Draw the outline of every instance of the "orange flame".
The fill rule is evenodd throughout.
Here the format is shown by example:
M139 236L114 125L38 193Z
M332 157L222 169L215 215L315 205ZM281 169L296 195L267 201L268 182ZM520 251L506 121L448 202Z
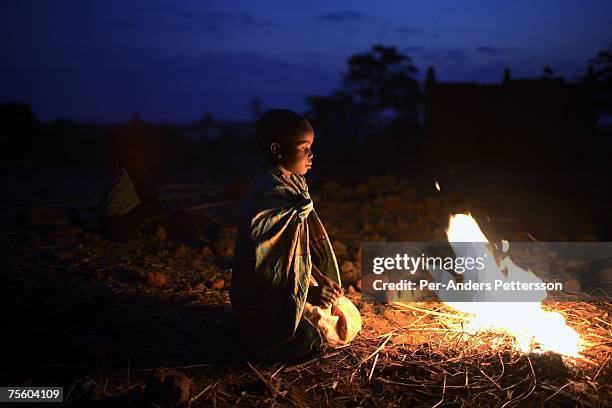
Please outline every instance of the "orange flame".
M582 342L577 332L566 324L565 318L559 313L542 310L541 302L524 302L487 301L483 302L444 302L458 311L470 314L467 329L474 332L481 330L501 331L512 335L516 340L516 348L524 352L529 352L537 348L543 351L550 351L569 356L578 356ZM473 217L469 214L457 214L450 217L449 226L446 232L450 243L457 242L487 243L483 247L488 252L487 257L490 261L497 258L493 248ZM506 281L516 280L525 281L542 281L530 270L525 270L513 263L507 255L500 260L497 254L498 263L492 262L487 264L486 273L490 274L487 279L500 279ZM509 244L505 241L503 246L506 251ZM507 270L507 274L502 273Z

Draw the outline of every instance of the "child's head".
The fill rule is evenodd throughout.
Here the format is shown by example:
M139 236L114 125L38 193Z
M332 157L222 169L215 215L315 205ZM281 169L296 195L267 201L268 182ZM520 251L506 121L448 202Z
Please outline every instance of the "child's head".
M275 164L279 164L291 172L302 175L306 173L311 167L313 155L311 149L314 139L314 132L312 127L308 120L296 113L285 109L274 109L269 111L262 117L257 126L256 137L259 144L267 159Z

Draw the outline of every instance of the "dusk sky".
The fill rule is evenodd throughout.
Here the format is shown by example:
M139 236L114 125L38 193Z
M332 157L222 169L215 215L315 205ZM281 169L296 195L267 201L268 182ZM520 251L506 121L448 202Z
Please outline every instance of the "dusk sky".
M375 44L394 46L413 59L422 80L428 66L434 65L439 81L476 81L482 83L500 82L505 67L511 68L514 79L540 76L543 65L550 65L556 74L574 80L585 72L588 61L612 42L612 4L609 0L595 1L530 0L500 1L369 1L345 0L331 1L43 1L3 0L0 12L0 101L19 101L31 105L35 116L44 121L64 117L80 121L124 122L132 112L140 112L146 121L194 121L208 111L217 119L248 119L250 114L246 107L253 98L262 98L264 108L285 107L302 112L305 108L304 97L308 95L326 95L338 86L349 55L368 51Z

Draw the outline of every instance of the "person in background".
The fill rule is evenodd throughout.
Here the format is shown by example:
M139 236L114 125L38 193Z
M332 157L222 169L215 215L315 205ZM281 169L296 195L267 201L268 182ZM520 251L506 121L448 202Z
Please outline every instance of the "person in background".
M163 209L158 201L156 191L149 178L148 171L139 145L133 141L131 143L118 141L115 145L115 160L116 174L108 186L100 201L100 220L103 235L118 241L126 240L135 233L149 227L158 226L165 218Z

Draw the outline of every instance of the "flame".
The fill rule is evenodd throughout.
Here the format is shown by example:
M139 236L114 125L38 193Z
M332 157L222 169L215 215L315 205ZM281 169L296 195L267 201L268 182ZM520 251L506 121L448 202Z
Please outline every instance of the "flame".
M441 189L439 184L437 180L433 180L435 181L434 185L437 191L441 191Z
M542 310L541 302L495 302L444 302L458 311L469 314L467 329L474 332L481 330L499 331L512 335L516 340L516 348L524 352L533 351L536 344L541 351L552 351L564 355L577 357L581 347L581 339L577 332L566 324L565 318L559 313ZM488 263L485 272L490 275L486 279L492 278L507 281L517 280L526 281L542 281L530 270L525 270L513 263L508 256L500 259L479 227L475 219L469 214L457 214L450 217L449 226L446 232L450 243L461 242L483 243L483 247L488 251L487 258L493 262ZM507 240L503 248L507 250Z

